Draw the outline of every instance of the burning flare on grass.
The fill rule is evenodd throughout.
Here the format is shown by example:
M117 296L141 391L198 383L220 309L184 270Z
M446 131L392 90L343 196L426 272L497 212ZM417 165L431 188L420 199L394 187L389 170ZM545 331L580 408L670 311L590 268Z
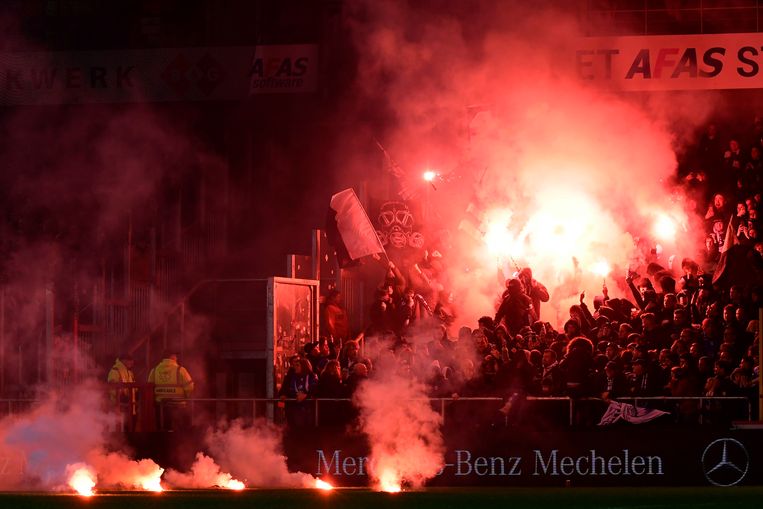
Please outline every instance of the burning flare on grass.
M369 466L369 475L375 488L387 492L400 492L403 482L415 489L423 486L426 481L436 476L444 464L444 444L440 428L442 421L441 415L433 410L426 396L426 388L417 380L400 373L394 360L380 359L374 376L362 382L354 395L354 401L360 410L360 421L363 432L367 435L370 443Z
M320 479L316 479L315 482L315 488L318 489L328 491L333 490L334 488L331 484L327 482Z
M93 489L96 484L96 475L92 468L82 463L78 463L70 466L67 470L71 471L68 480L68 485L81 496L90 497L94 495Z
M400 478L393 469L389 469L382 471L379 477L379 490L384 492L393 493L398 493L402 490Z
M158 477L147 477L139 480L140 485L144 490L154 492L163 492L164 490L161 484L161 472Z
M231 479L225 483L222 487L226 489L228 489L236 491L240 491L245 489L245 484L242 482L235 479Z
M132 460L121 452L105 453L99 450L93 450L87 457L87 462L98 474L98 484L100 488L141 490L153 492L162 492L161 477L165 470L151 459Z

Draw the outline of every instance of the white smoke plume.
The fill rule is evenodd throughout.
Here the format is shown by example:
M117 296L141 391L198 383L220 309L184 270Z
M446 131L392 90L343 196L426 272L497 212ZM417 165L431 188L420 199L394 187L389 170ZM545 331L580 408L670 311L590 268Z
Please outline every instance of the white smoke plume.
M102 393L90 386L82 386L65 395L52 394L29 413L16 417L8 418L0 424L0 442L7 451L14 452L26 458L26 472L27 480L30 484L49 489L65 486L67 479L67 465L86 462L90 452L101 449L104 439L104 434L114 419L100 411Z
M101 488L158 491L162 491L161 480L164 469L151 459L133 460L120 452L112 452L108 453L101 450L93 450L88 455L88 464L92 466L97 475L97 487Z
M399 491L404 487L419 488L440 471L444 463L444 445L440 429L442 417L432 409L424 385L408 374L398 372L394 357L381 358L375 369L374 375L360 384L353 398L355 404L360 410L361 429L367 434L370 448L368 469L375 489L392 492Z
M228 473L221 471L221 467L215 463L213 459L200 452L197 453L195 461L188 473L184 473L170 469L165 473L164 478L171 487L182 488L213 488L242 489L245 487L244 483L235 479Z
M282 450L282 438L281 431L272 425L262 421L246 428L240 421L235 421L228 426L208 431L207 442L211 453L221 467L250 487L299 487L310 488L315 487L316 481L314 477L305 473L289 471Z
M7 418L0 422L0 452L4 458L19 458L14 464L23 465L23 471L12 479L0 478L0 488L9 489L73 490L88 496L93 489L118 489L152 491L163 491L163 481L174 488L221 488L238 490L246 487L281 487L316 488L317 480L309 474L289 471L282 450L281 429L264 422L246 428L239 422L208 431L206 441L212 456L199 452L189 472L166 471L151 459L134 460L122 451L112 451L106 438L108 431L117 424L117 418L105 410L102 387L95 383L85 383L64 396L52 394L28 413Z
M161 491L160 480L163 469L150 459L135 461L122 452L109 452L105 434L117 423L115 416L105 411L103 398L105 391L97 383L84 383L65 394L51 393L37 406L25 414L6 418L0 424L0 448L6 457L23 458L23 470L15 480L13 488L60 490L66 490L78 480L87 484L87 479L91 479L97 488L126 489Z

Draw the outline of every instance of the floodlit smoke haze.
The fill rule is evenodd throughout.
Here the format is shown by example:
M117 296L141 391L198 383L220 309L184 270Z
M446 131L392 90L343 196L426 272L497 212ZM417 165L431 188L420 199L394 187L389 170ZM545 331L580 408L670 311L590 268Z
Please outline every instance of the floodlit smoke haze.
M235 479L228 473L222 472L220 466L216 464L213 459L200 452L198 452L189 472L184 473L173 470L168 470L165 476L167 483L176 488L220 488L236 490L245 489L244 483Z
M443 228L457 232L447 253L450 277L466 323L492 311L503 281L516 271L516 265L532 267L535 277L549 288L552 302L543 308L542 319L562 324L568 307L584 289L594 296L602 287L601 262L611 267L611 296L620 296L615 279L623 280L626 268L642 263L658 242L661 255L652 260L667 266L669 257L694 256L699 242L691 226L696 220L684 195L671 187L680 140L670 129L674 122L695 126L706 119L711 107L705 105L689 113L684 100L672 106L668 98L645 100L600 89L577 78L573 69L575 40L580 36L570 13L533 7L530 17L519 6L497 2L470 3L471 7L433 8L427 4L356 2L350 22L360 54L359 86L367 99L385 103L394 121L383 141L412 181L428 167L439 167L447 177L433 190L418 193L431 212L430 235Z
M408 373L401 373L393 357L383 357L376 367L373 376L361 383L353 398L355 404L360 410L360 426L368 438L370 448L368 470L375 490L390 492L400 491L403 487L420 488L440 471L444 463L444 445L440 428L442 423L441 416L433 410L424 386Z
M282 444L282 431L274 426L265 422L259 422L251 426L245 426L238 420L227 426L221 426L209 432L206 439L211 455L219 464L221 468L250 487L288 487L311 488L315 487L315 477L301 472L290 472L287 467Z
M116 425L116 417L105 410L103 397L106 392L102 386L86 381L65 394L51 393L37 406L27 413L14 417L8 417L0 422L0 448L6 455L24 457L22 476L15 488L27 488L34 487L51 490L64 490L68 487L83 493L96 488L162 491L160 480L164 469L148 458L136 462L122 452L109 451L107 432Z

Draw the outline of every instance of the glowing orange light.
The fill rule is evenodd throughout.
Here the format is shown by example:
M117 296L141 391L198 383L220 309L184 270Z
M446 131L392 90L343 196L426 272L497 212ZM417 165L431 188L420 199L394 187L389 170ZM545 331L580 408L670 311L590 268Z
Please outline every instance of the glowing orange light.
M676 234L677 228L676 222L668 214L661 213L657 217L653 226L653 233L658 239L665 240L674 240Z
M139 483L144 490L154 492L163 492L164 490L161 484L161 475L164 469L159 469L158 473L155 474L148 477L143 478L139 480Z
M556 253L556 257L566 261L578 250L581 240L589 229L589 225L596 221L592 213L582 207L578 209L560 212L544 210L530 217L527 227L530 235L533 251L543 253Z
M497 210L491 212L484 225L484 232L483 240L489 254L494 257L521 257L523 253L523 244L521 235L516 235L509 229L512 213L508 210Z
M394 471L390 470L386 470L379 476L379 487L380 491L391 493L398 493L402 491L401 482L398 475Z
M80 496L89 497L94 495L93 489L96 484L96 477L94 472L88 467L83 465L75 469L68 481L68 485L77 492Z
M487 231L485 232L484 241L489 251L493 254L505 254L510 248L513 241L512 236L506 227L496 223L493 223L488 225Z
M437 176L438 175L436 171L430 170L426 170L422 175L423 179L428 182L432 182Z
M231 490L240 491L245 489L245 484L242 482L235 479L231 479L224 483L222 487L226 488Z
M605 260L601 260L595 263L594 263L590 270L595 274L603 278L607 277L612 270L610 264Z
M506 208L487 209L481 227L484 243L480 259L481 265L488 270L498 257L499 262L512 262L507 265L510 270L516 268L515 263L524 266L531 260L534 273L547 282L555 280L561 282L575 271L578 265L590 276L608 277L611 273L610 259L622 251L619 246L625 243L616 220L596 199L584 190L566 187L560 184L549 183L548 187L538 194L527 208L528 215L521 213L517 214ZM606 265L601 263L603 255L607 257Z
M316 479L315 484L315 486L317 489L329 491L334 489L334 487L329 483L320 479Z

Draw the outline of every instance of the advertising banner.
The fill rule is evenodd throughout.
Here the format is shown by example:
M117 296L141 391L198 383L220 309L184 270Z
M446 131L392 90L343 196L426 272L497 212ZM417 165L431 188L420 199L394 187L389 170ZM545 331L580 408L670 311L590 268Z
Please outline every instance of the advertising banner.
M318 69L318 47L314 45L282 45L276 46L171 48L113 51L41 52L0 52L0 105L39 105L93 103L233 100L245 100L253 94L313 92L316 88Z
M581 486L706 486L763 485L763 431L734 431L702 428L686 429L641 427L641 425L625 425L612 428L599 428L588 431L565 430L534 433L510 428L490 431L483 430L471 437L446 435L445 465L437 476L427 484L434 486L562 486L570 484ZM299 470L324 477L339 486L364 486L369 484L367 446L363 437L322 432L300 439L287 441L287 456L292 470Z
M722 89L759 88L763 83L763 73L760 68L763 61L763 33L740 33L736 34L718 34L654 36L602 37L581 38L573 56L576 74L580 79L626 91Z

